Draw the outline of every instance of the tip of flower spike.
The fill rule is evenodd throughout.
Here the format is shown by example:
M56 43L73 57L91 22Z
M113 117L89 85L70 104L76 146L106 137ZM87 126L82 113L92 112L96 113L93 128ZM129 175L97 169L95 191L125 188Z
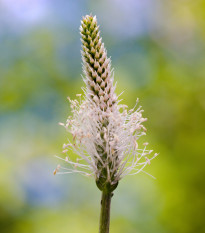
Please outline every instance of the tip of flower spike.
M81 25L90 23L97 24L97 18L95 14L93 17L92 12L90 15L86 15L82 17L83 19L81 21Z
M85 15L83 18L83 23L87 24L85 23L89 22L91 22L89 21L93 18L92 15Z

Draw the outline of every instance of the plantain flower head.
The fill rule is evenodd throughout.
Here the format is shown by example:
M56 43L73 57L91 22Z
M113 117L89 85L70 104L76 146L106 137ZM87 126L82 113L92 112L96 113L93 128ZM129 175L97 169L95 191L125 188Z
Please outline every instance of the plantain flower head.
M107 52L100 36L99 26L97 24L96 16L86 15L81 22L80 30L82 45L82 54L85 88L83 88L84 96L78 95L78 100L72 100L68 98L70 102L73 116L69 116L65 124L61 123L72 135L72 140L63 145L63 153L66 153L65 158L59 158L70 164L70 168L58 166L53 173L66 173L77 172L87 176L93 176L99 189L102 190L113 191L117 186L120 179L129 174L132 175L140 172L157 154L151 156L152 150L146 150L148 143L144 143L142 148L138 148L138 139L142 136L146 134L146 128L142 125L147 119L142 117L142 111L141 106L138 107L138 99L134 108L128 111L126 105L121 105L117 95L115 93L115 88L113 74L111 67L111 60L107 56ZM74 152L79 156L75 162L71 160L69 154L70 150ZM61 172L61 169L68 170L64 172Z

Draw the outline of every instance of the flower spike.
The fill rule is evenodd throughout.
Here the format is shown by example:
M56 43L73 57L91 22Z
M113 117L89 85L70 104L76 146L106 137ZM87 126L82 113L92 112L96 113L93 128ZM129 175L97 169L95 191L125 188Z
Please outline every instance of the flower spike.
M100 190L106 192L112 192L117 186L120 179L129 174L131 175L141 172L146 165L158 154L156 154L150 158L151 150L146 149L148 143L143 143L143 149L138 148L138 139L142 136L146 134L146 128L142 125L147 119L142 117L142 112L141 107L137 107L138 101L133 109L127 111L127 106L119 104L119 100L115 93L115 88L113 74L111 71L111 59L107 57L107 53L101 38L96 16L86 15L81 22L80 30L82 45L82 53L84 80L86 87L84 90L84 97L79 96L80 100L69 100L71 105L72 112L72 116L69 116L65 124L60 123L73 135L73 141L63 145L63 151L66 155L64 161L72 166L64 173L77 172L87 176L92 175L95 179L97 185ZM75 151L79 158L76 162L71 160L68 155L69 150ZM60 169L66 170L66 168L58 167L54 173L58 173Z

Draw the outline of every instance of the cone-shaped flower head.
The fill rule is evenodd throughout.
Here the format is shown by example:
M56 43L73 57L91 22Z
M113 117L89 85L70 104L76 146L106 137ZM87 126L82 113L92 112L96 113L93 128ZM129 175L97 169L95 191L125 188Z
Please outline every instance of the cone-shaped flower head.
M67 155L64 160L72 166L71 169L63 167L62 168L68 171L64 173L77 172L86 175L93 175L96 181L97 186L101 190L113 191L117 186L120 179L127 174L135 174L140 172L157 154L151 158L147 158L153 151L145 149L148 143L144 143L144 148L140 149L137 142L140 137L145 134L146 128L141 124L147 119L142 117L143 110L139 106L136 110L137 102L134 108L127 112L127 106L118 104L120 103L115 93L115 87L113 84L113 76L111 70L111 59L107 57L107 53L100 37L99 26L97 26L97 21L96 16L86 15L81 22L80 31L82 38L82 48L83 70L85 75L84 80L86 87L84 90L85 95L83 100L70 100L73 115L68 118L66 124L61 124L73 135L73 141L63 145L64 151ZM72 161L69 156L69 149L71 149L80 157L76 162ZM55 172L60 173L60 166L56 168Z
M82 46L83 50L82 52L83 66L83 70L86 77L85 81L87 88L87 98L91 98L97 105L99 105L102 111L106 111L109 108L114 110L116 103L117 98L114 92L113 81L111 77L111 63L110 58L107 58L107 53L101 38L100 37L99 26L97 26L97 21L96 16L92 17L93 16L86 16L81 22L80 32L82 37L81 42L82 40Z

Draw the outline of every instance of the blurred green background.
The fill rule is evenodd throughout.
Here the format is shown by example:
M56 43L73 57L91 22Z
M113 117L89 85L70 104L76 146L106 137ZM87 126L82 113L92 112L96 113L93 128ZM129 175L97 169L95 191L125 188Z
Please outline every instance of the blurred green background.
M97 233L100 207L100 193L96 188L94 180L76 174L53 176L52 172L59 162L53 155L60 155L67 135L63 127L58 126L58 122L64 122L69 114L69 105L65 97L75 98L76 94L81 92L82 80L79 27L82 15L91 13L96 14L101 28L101 34L115 70L115 81L117 81L117 93L125 91L122 96L124 104L132 108L138 96L149 121L145 124L149 132L144 141L149 141L151 149L161 154L144 170L154 176L156 180L142 173L138 175L124 178L115 192L112 202L111 225L111 233L205 233L205 194L204 190L205 168L205 19L205 0L105 0L101 1L85 0L0 0L0 203L0 233Z

